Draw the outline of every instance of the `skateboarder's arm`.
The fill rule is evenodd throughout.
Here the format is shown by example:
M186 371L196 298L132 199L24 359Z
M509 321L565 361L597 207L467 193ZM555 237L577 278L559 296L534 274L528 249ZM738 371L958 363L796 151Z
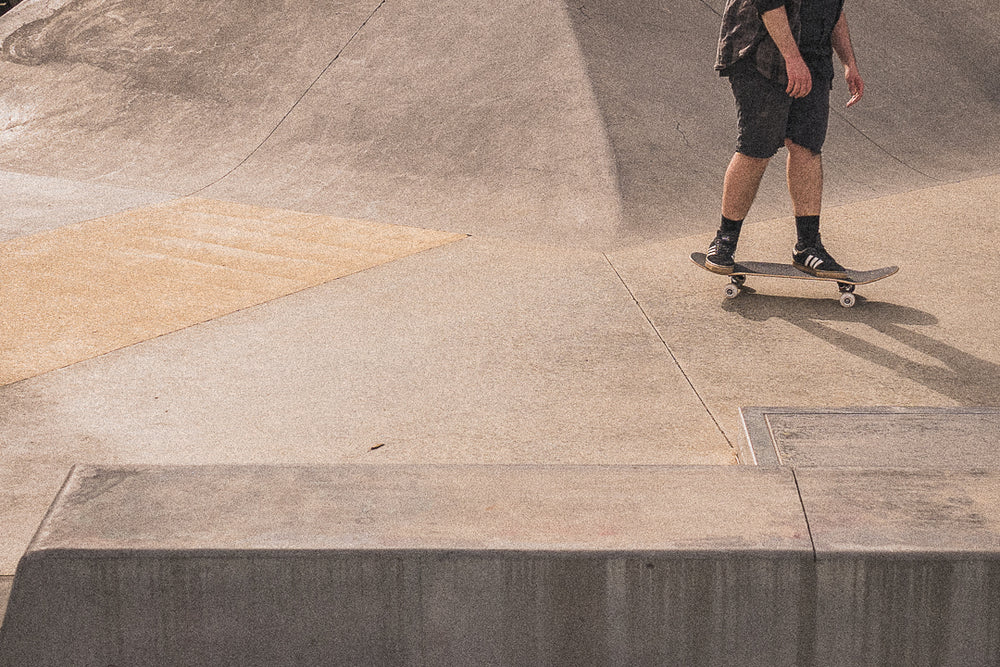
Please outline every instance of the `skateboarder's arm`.
M788 85L786 91L793 98L805 97L811 91L812 83L812 78L808 68L799 50L790 26L785 6L781 6L765 12L761 16L767 31L777 46L784 59L788 76Z
M864 82L859 72L851 40L846 14L842 13L832 33L832 47L845 68L845 78L850 92L852 96L846 106L851 107L861 99L864 93Z

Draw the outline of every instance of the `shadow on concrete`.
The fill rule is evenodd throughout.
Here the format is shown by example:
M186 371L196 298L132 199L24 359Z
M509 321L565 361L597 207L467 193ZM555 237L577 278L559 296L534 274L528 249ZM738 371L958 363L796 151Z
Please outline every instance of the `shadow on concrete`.
M1000 168L1000 154L995 149L1000 117L1000 88L994 75L1000 64L1000 4L974 0L957 0L944 7L928 0L858 0L849 4L852 37L867 85L864 102L846 111L843 106L849 97L841 76L835 79L831 123L824 153L827 157L826 204L841 205L947 182L989 174ZM727 80L719 78L713 70L723 0L675 0L665 3L642 0L564 0L613 152L627 235L682 237L715 228L723 175L735 144L735 112ZM781 164L770 167L752 214L756 220L786 215L787 203Z
M666 3L634 2L630 0L566 0L566 8L577 39L614 156L626 234L653 238L667 230L676 238L703 231L716 222L721 179L733 148L734 110L729 86L713 72L720 17L715 9L700 0L684 0Z
M779 318L822 341L865 361L877 365L950 398L965 406L980 406L993 405L1000 394L1000 365L981 359L945 342L910 328L937 325L938 319L931 314L915 308L868 300L859 295L857 305L851 309L843 309L836 301L774 296L750 293L723 304L724 309L755 321ZM917 353L937 360L940 364L918 362L856 335L830 325L835 322L863 325L894 340Z

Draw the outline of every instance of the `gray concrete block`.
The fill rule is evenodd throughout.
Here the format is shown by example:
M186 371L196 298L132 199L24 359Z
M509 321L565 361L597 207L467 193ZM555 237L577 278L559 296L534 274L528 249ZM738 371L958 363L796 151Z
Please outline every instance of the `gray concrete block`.
M978 472L808 468L795 471L817 556L816 656L818 665L1000 665L1000 471Z
M762 467L351 465L334 467L81 467L74 470L18 567L0 640L0 666L65 664L71 655L83 664L377 664L994 665L1000 654L1000 471L947 471L804 467Z
M921 469L1000 468L1000 408L975 408L885 407L863 408L800 408L750 407L741 409L742 426L739 441L740 462L763 465L883 467Z
M318 468L202 467L75 468L18 568L7 620L0 632L0 665L64 664L69 655L85 664L730 664L801 665L800 649L810 650L812 582L812 550L791 471L720 467L488 466L359 466Z

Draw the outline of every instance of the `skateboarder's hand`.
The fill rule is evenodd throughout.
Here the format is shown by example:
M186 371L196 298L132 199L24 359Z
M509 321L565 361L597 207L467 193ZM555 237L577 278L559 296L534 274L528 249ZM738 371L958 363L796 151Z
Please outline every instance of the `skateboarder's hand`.
M803 59L791 30L785 6L781 6L765 12L761 16L767 30L785 61L788 78L787 94L795 99L807 96L812 89L812 78L807 65Z
M853 95L846 104L848 108L860 101L864 94L864 82L856 67L847 66L845 69L845 76L849 92Z
M800 57L786 60L786 67L788 78L788 85L785 92L792 98L801 98L806 96L810 93L812 86L812 78L808 67L803 59Z

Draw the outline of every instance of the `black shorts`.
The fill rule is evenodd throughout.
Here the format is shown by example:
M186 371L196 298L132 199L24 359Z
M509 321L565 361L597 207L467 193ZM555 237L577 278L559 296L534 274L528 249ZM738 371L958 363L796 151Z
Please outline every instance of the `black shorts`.
M732 72L729 76L736 102L738 126L737 152L754 158L769 159L784 145L786 138L820 155L826 137L830 108L829 103L832 81L816 80L815 74L811 91L805 98L792 99L786 92L786 86L774 82L760 74L754 67L741 67Z

